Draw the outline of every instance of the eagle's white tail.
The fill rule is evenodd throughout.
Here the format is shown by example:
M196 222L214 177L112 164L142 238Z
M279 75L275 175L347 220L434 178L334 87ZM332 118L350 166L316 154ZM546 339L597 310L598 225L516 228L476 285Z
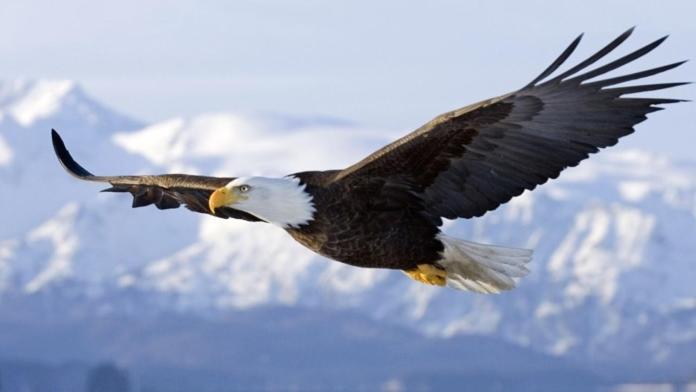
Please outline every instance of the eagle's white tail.
M438 237L444 245L443 259L438 262L446 270L446 281L448 286L463 290L468 290L483 293L496 293L514 288L516 284L516 278L524 277L529 271L526 265L532 258L532 250L516 248L510 248L476 243L455 238L440 234Z

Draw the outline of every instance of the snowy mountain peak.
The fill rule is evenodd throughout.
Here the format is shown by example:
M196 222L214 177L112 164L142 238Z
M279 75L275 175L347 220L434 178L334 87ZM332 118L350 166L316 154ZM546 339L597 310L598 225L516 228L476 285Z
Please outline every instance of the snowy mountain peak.
M369 153L378 146L387 141L383 132L329 119L324 124L316 120L303 122L228 113L202 114L191 118L176 118L151 125L135 132L121 133L114 136L114 142L130 153L137 154L168 171L184 171L217 175L281 175L306 170L328 169L348 166ZM312 154L306 154L306 147L320 142L323 148L312 149Z
M61 109L65 102L71 96L82 95L75 82L68 80L38 80L34 81L24 80L0 83L0 109L4 115L9 115L18 123L25 127L29 127L40 119L48 117Z
M143 126L139 122L103 106L85 93L78 83L71 80L13 80L11 81L0 81L0 123L4 123L6 129L8 124L21 129L46 128L60 128L78 127L82 129L93 129L128 130ZM3 154L0 150L0 163Z

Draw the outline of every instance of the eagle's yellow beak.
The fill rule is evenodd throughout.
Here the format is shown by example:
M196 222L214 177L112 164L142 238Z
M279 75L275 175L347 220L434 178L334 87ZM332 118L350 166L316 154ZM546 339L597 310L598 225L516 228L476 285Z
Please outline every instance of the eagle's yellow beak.
M225 187L223 187L214 191L211 195L209 199L209 207L210 211L214 214L216 208L223 206L228 206L235 203L238 198L232 191Z

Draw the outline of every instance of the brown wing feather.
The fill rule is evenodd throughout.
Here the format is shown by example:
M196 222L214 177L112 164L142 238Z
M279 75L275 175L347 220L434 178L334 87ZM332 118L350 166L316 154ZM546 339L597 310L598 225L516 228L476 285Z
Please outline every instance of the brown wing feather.
M615 88L616 84L651 76L679 66L680 62L623 76L596 81L588 81L620 67L648 53L663 42L663 38L594 70L576 75L616 48L632 33L631 29L576 66L556 77L545 81L568 58L579 42L580 36L534 81L518 91L443 114L412 133L379 150L356 164L336 174L334 181L349 181L354 176L379 176L404 178L422 199L425 213L437 221L442 217L451 218L480 216L523 192L558 176L563 169L575 165L601 148L613 145L622 137L633 132L633 126L646 119L646 114L663 108L654 105L681 102L674 99L622 97L628 94L674 87L685 83L650 84Z
M229 177L213 177L179 174L132 176L95 176L76 162L70 154L58 133L52 129L52 139L54 150L61 164L71 175L82 180L108 183L112 186L102 191L107 192L129 192L133 197L132 208L154 205L159 209L177 208L182 204L192 211L209 214L222 218L233 218L251 221L259 221L261 220L245 212L229 208L218 208L213 215L208 206L208 199L214 190L224 186L235 178Z

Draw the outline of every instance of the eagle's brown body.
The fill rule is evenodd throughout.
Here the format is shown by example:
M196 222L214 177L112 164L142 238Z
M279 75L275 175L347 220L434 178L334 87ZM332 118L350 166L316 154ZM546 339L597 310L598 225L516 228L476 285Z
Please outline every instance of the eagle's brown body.
M332 172L307 172L296 174L306 186L305 191L312 195L317 212L314 219L306 225L286 229L293 238L310 249L326 257L352 265L362 267L401 269L411 269L420 264L434 264L440 257L439 253L443 250L443 244L435 237L439 230L434 224L424 217L422 208L415 197L404 195L403 199L383 197L388 192L395 192L382 178L362 177L337 181L332 180Z

